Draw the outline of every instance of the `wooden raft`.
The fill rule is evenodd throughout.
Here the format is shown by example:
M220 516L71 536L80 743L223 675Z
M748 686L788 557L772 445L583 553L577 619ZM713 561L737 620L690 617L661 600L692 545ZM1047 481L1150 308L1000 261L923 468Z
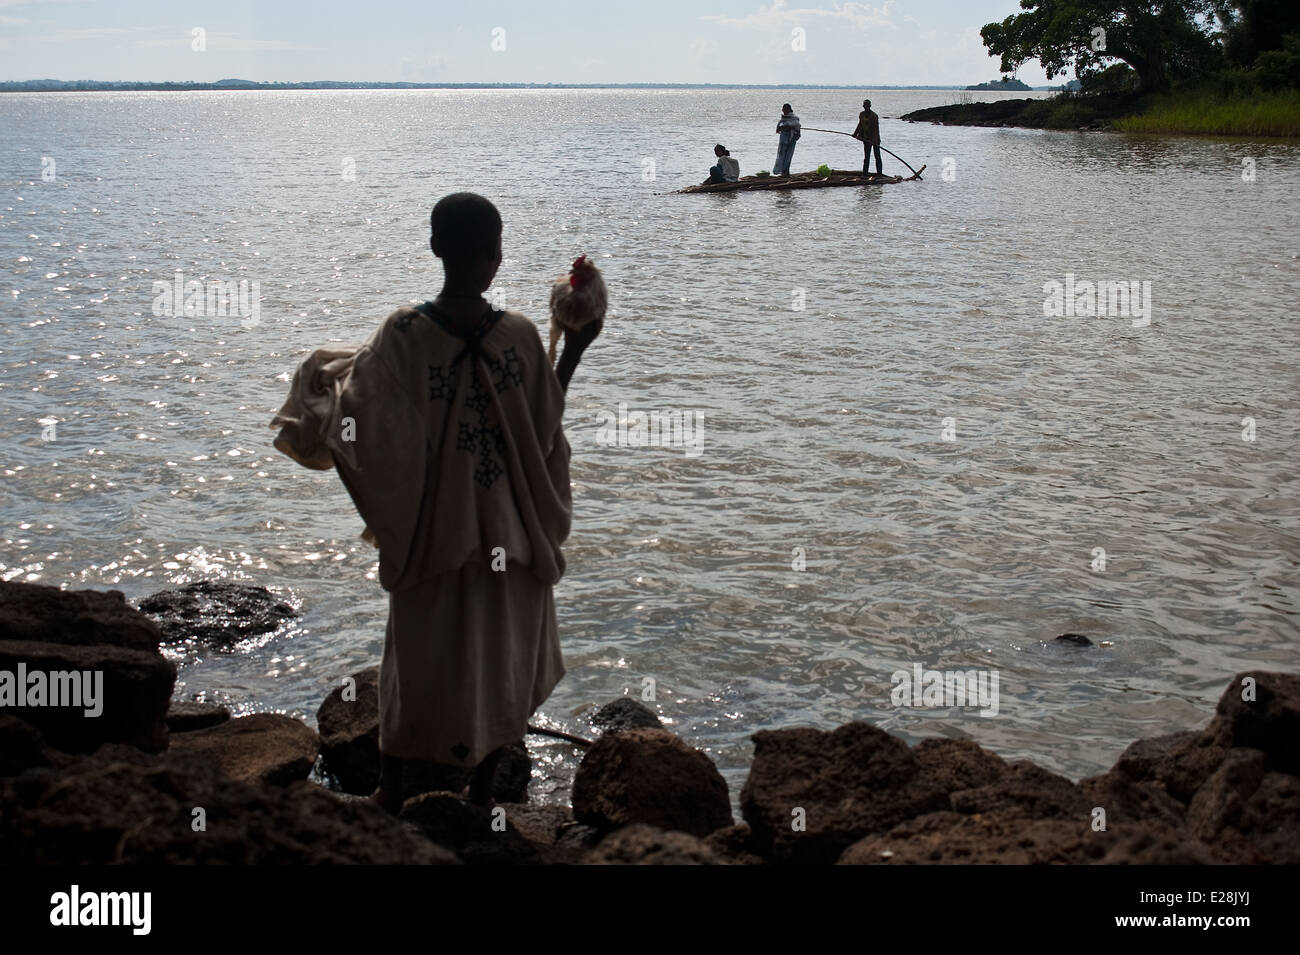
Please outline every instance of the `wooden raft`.
M925 168L924 164L915 175L906 177L870 174L864 174L859 171L833 170L827 175L811 172L792 174L788 176L746 176L734 182L694 185L681 189L678 193L699 193L778 190L885 184L893 184L918 179Z

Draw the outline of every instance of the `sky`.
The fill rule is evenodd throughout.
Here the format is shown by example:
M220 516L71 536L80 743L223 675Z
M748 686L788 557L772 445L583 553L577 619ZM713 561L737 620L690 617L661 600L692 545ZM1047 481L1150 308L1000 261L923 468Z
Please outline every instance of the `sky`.
M988 56L979 36L980 26L1019 12L1018 0L885 0L879 4L806 0L477 0L368 0L0 0L0 79L212 81L228 78L288 82L319 80L440 82L825 84L867 87L887 85L966 85L997 78L999 61ZM1036 60L1015 74L1031 86L1049 83Z

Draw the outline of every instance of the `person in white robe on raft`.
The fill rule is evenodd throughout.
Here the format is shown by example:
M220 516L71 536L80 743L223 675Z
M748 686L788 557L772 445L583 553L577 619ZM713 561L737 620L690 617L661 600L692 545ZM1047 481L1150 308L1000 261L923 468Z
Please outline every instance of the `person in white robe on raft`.
M494 310L483 298L502 262L502 220L490 201L468 192L440 199L432 211L430 247L443 264L444 286L436 299L393 311L361 348L319 348L296 369L288 399L274 420L276 448L310 469L336 469L366 526L363 536L379 548L379 581L390 598L379 685L381 781L372 801L395 813L401 807L403 758L474 768L469 798L487 804L501 748L525 737L527 720L564 675L552 588L566 569L561 547L571 530L570 450L562 426L566 389L583 351L600 332L600 320L565 334L565 349L553 370L536 325L521 313Z

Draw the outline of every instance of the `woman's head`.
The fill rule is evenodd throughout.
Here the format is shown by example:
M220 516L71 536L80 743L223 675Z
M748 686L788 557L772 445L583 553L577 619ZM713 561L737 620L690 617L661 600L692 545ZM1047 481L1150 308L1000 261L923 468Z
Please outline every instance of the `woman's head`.
M714 146L715 155L719 157L731 155L725 147L720 144Z
M434 205L430 219L430 247L434 254L442 260L446 273L480 286L479 292L489 287L501 262L502 254L501 241L503 225L499 212L489 200L476 194L463 192L445 196Z

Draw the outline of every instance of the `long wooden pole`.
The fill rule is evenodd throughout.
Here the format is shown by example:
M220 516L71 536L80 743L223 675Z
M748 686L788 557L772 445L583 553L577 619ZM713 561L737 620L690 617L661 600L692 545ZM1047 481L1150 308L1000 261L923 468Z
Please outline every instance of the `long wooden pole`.
M896 154L881 145L880 149L904 164L913 174L916 178L920 179L920 174L904 160ZM802 129L825 132L847 136L851 138L856 138L851 134L840 131L803 126Z

